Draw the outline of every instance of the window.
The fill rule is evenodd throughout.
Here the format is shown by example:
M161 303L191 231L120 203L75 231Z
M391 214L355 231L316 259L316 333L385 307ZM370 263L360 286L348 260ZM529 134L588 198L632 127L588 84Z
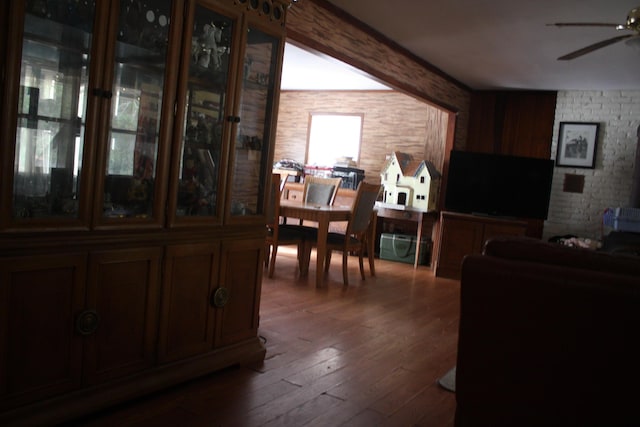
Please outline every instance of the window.
M309 140L306 163L311 165L320 166L333 166L339 158L345 157L351 158L357 163L359 156L363 115L359 114L312 114L310 123Z

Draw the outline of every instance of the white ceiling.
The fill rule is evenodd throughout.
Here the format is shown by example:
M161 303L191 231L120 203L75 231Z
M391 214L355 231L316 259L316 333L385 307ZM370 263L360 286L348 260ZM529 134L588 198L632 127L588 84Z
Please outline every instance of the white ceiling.
M369 78L361 71L333 58L324 57L315 52L298 47L286 42L284 55L281 85L281 90L389 90L390 88Z
M602 40L628 33L600 27L553 27L545 24L560 22L606 22L624 24L628 11L640 5L640 0L442 0L438 1L400 0L328 0L401 46L472 89L593 90L640 90L640 42L634 46L619 42L570 61L557 61L558 57ZM294 72L298 76L308 76L307 83L289 86L287 74L294 66L287 47L283 72L283 89L307 88L311 79L317 85L328 80L329 66L326 60L313 54L312 58L324 62L307 64L311 69L299 68ZM337 81L344 81L345 77L338 77ZM312 71L322 73L311 76Z

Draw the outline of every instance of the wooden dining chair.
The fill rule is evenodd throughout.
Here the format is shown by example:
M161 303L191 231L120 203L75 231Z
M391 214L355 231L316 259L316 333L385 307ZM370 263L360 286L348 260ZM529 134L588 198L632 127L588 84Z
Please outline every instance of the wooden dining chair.
M337 192L343 178L327 178L312 176L307 176L304 181L303 196L304 203L309 203L323 205L332 205L335 199Z
M302 271L301 257L303 253L305 237L308 233L306 227L296 225L280 224L280 203L281 197L280 178L280 174L272 174L271 183L268 196L266 210L267 227L265 265L268 267L268 278L273 277L278 247L286 245L296 245L298 248L298 261L299 269Z
M318 177L310 175L310 176L305 177L302 197L304 202L310 204L328 206L333 204L342 180L342 178L328 178ZM301 219L299 223L301 226L305 224L304 220ZM311 226L315 226L316 224L307 222L307 225Z
M332 251L342 251L342 269L344 286L348 286L348 257L350 253L357 253L359 258L359 266L362 279L365 280L363 258L370 239L374 238L371 232L371 222L374 217L373 209L381 188L381 185L361 182L357 189L354 202L351 208L351 214L344 233L329 232L327 238L327 249L324 266L325 272L329 269ZM317 245L317 235L311 235L307 234L304 246L305 257L312 245ZM375 270L373 264L373 254L368 251L371 275L375 276Z

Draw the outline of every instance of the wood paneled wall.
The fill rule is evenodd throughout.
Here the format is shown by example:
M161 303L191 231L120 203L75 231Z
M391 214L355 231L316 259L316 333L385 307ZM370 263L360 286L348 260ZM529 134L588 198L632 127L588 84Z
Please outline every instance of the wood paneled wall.
M450 135L456 148L463 149L466 143L470 98L470 89L383 36L371 28L351 17L325 0L305 0L298 2L289 9L287 19L287 39L302 44L354 66L398 89L429 101L455 114L455 135Z
M466 150L473 151L506 154L547 159L551 157L551 150L557 95L556 91L478 91L473 94L472 99L469 132Z
M283 91L280 96L280 100L274 160L286 158L304 162L308 138L308 129L311 113L354 113L363 115L363 124L362 139L358 167L365 170L366 181L379 182L379 175L387 155L394 151L399 151L411 154L416 159L428 159L442 172L447 134L448 112L399 92L391 91Z

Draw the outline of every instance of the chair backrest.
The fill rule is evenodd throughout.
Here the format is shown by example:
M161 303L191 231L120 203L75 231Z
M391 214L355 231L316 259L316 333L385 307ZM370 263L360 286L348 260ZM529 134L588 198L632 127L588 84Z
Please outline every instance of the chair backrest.
M359 237L367 231L371 219L374 206L380 192L381 186L377 184L372 184L362 181L358 186L355 199L353 204L351 217L347 227L346 234L351 235L355 235Z
M351 207L355 201L356 193L356 189L353 189L341 187L338 190L334 199L334 205L346 206Z
M311 176L305 177L303 193L303 199L306 203L310 203L322 205L332 205L335 199L335 196L340 185L342 178L326 178Z

